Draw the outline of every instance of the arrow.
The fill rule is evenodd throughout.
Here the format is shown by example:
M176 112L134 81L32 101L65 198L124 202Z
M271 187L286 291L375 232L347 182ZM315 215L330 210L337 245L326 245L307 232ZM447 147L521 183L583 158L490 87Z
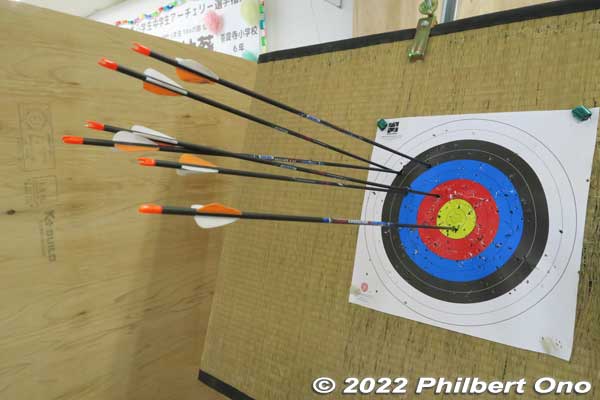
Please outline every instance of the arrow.
M181 175L211 173L256 178L274 180L339 187L344 188L384 192L399 192L404 193L404 191L397 191L393 189L387 189L375 187L352 185L339 182L318 180L263 173L221 168L207 161L193 155L185 154L179 158L179 162L175 162L142 157L138 158L138 163L143 166L159 167L176 169L177 173Z
M332 123L265 96L219 77L219 76L205 66L195 60L178 58L173 59L156 52L145 46L135 42L132 50L173 66L176 68L176 72L180 79L186 82L197 83L216 83L291 113L319 124L335 130L345 135L380 148L399 156L419 163L429 168L431 164L410 156L365 137L335 125Z
M186 149L168 145L160 145L143 138L137 138L129 132L120 132L115 135L117 139L110 140L90 138L75 136L63 136L62 139L65 144L89 145L105 147L113 147L119 150L127 152L137 152L158 151L178 153L186 152ZM388 187L386 188L345 184L339 182L321 181L303 178L281 177L290 179L277 179L280 180L285 180L308 183L322 182L318 184L366 190L384 192L401 193L414 192L417 194L425 194L439 197L439 195L416 191L402 187ZM161 161L162 165L156 165L160 166L176 168L167 161ZM130 140L118 140L120 135L126 139L126 135L133 136ZM153 166L150 161L139 162L146 166ZM279 175L255 173L258 175L270 176L274 177ZM217 153L206 152L208 155L221 156L221 154ZM200 172L198 171L190 171L191 164L187 169L189 172ZM252 173L243 171L246 175ZM255 160L257 163L261 160ZM187 170L183 167L182 170Z
M340 163L325 161L318 161L305 159L301 159L282 156L278 156L246 153L238 153L238 154L258 159L278 161L287 163L325 166L352 169L365 170L386 173L397 173L394 171L351 164ZM144 133L133 130L135 126L130 129L123 128L105 124L95 121L87 120L85 126L91 129L116 133L120 131L126 131L138 133Z
M158 95L175 96L181 95L206 104L276 130L280 132L320 146L355 159L383 169L394 171L389 168L377 163L361 157L342 149L302 134L298 132L273 123L261 118L236 109L187 90L166 76L155 70L151 69L147 69L142 73L129 69L103 57L99 62L99 65L135 78L144 82L144 89Z
M437 194L415 190L408 187L393 187L375 182L363 180L319 170L288 164L273 160L268 160L258 159L240 154L216 148L181 141L165 134L145 127L136 125L132 127L132 131L119 131L113 138L113 140L124 142L133 142L144 143L148 145L157 144L154 142L161 142L168 145L177 145L183 147L192 153L235 158L300 172L317 175L350 182L359 183L365 185L381 187L409 193L437 197L441 197Z
M63 136L62 141L66 144L80 144L94 146L109 147L113 147L119 150L128 152L145 151L163 151L173 153L184 153L188 150L181 147L168 145L160 145L142 137L136 137L133 133L121 131L116 134L112 140L90 138L79 136ZM376 185L378 187L349 185L341 184L341 182L331 182L332 186L344 187L382 192L403 193L411 193L429 196L439 197L439 195L434 193L429 193L411 189L403 186L399 187L393 187L373 182L366 185ZM230 153L223 150L219 150L206 147L206 151L200 151L195 154L206 154L219 157L224 155L220 153ZM249 161L278 166L267 161L254 159L250 158ZM296 170L293 165L282 164L281 168ZM299 178L295 178L297 182L304 181L310 181L310 179ZM232 156L230 157L245 159L241 156ZM354 179L349 177L345 177L347 180L354 181ZM319 172L318 175L323 175Z
M157 205L153 204L144 204L139 207L139 212L145 214L157 214L172 215L193 216L197 225L207 229L214 228L230 224L242 219L281 221L334 224L355 225L366 225L393 228L427 229L448 230L456 231L455 227L410 224L380 221L372 221L341 219L326 217L301 216L246 212L217 203L213 203L206 205L193 205L189 208Z

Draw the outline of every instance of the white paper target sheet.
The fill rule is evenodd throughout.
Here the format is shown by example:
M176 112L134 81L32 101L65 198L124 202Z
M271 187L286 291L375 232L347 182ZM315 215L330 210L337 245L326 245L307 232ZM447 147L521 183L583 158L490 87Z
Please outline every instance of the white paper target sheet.
M355 258L350 302L379 311L477 337L569 360L572 352L577 294L589 185L597 131L599 109L586 122L575 119L570 110L460 115L387 119L388 127L377 132L377 142L428 164L405 158L375 146L371 160L401 173L369 172L369 181L417 190L432 194L365 192L361 219L390 221L430 226L424 229L360 227ZM437 229L446 225L453 230Z

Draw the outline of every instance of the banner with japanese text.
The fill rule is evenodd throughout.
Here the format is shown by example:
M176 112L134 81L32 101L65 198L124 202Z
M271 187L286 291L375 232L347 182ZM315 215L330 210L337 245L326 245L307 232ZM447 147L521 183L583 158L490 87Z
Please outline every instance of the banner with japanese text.
M158 6L156 1L145 0L134 2L126 2L99 13L91 18L104 22L113 24L120 27L220 52L253 60L257 58L261 51L261 42L264 47L264 6L262 1L258 0L180 0Z

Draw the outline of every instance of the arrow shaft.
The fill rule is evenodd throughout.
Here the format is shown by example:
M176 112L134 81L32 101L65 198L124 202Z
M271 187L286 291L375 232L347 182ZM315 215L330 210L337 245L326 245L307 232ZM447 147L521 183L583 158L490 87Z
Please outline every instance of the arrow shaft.
M292 130L258 117L234 108L225 104L210 99L182 88L173 85L138 72L118 64L116 71L157 86L222 110L254 122L271 128L283 133L317 145L366 163L386 170L393 171L385 166L356 155L345 150Z
M120 144L128 146L147 147L149 151L159 148L156 144L155 146L151 145L133 143L121 142L115 142L111 140L100 139L92 138L87 138L86 136L81 144L88 145L106 147L115 147L115 144Z
M296 222L319 223L332 224L355 225L364 225L397 228L431 229L442 230L452 230L455 229L451 227L415 224L408 224L392 222L343 219L327 217L301 216L263 213L243 212L240 214L211 213L199 211L193 208L166 206L162 206L162 214L190 216L203 216L260 220L281 221Z
M398 192L415 194L428 196L439 197L439 195L416 190L406 187L395 187L370 181L359 179L324 171L289 164L275 160L268 160L250 155L232 152L224 150L177 140L177 145L186 149L191 153L207 155L229 157L243 160L277 167L295 171L327 177L329 178L383 188ZM143 135L143 133L108 125L104 125L104 130L108 130L112 132L117 131L127 131ZM167 146L161 146L160 151L174 151L173 147Z
M194 165L162 160L155 160L155 166L167 168L178 169L186 171L185 166L196 168L201 168L215 171L220 174L227 175L246 177L262 179L283 181L308 184L329 186L345 188L383 192L389 192L392 190L383 188L346 184L339 182L318 180L280 175L254 172L216 167L209 167Z
M407 192L422 195L437 197L440 195L415 190L405 187L394 187L387 185L337 174L284 163L276 161L258 159L240 154L223 150L186 142L179 141L178 144L188 149L200 151L208 151L214 153L211 155L221 155L267 165L275 166L286 169L311 174L327 177L335 179L388 189L392 191L407 193Z
M299 132L289 129L266 120L218 102L212 100L192 92L188 92L187 97L191 98L241 117L254 122L271 128L283 133L317 145L327 149L380 168L390 170L390 169L385 166L369 160L337 147L324 142L312 137L307 136Z
M280 168L322 176L340 180L363 184L360 188L370 190L374 187L384 188L387 192L406 193L410 193L427 196L439 197L439 195L432 193L415 190L408 187L393 187L375 182L367 181L345 176L288 164L276 161L264 160L251 157L241 154L215 148L184 142L178 141L178 144L183 147L171 146L156 146L125 142L113 141L98 139L84 138L84 144L112 147L116 145L120 145L138 147L148 147L149 150L179 153L190 152L190 153L215 156L229 157L267 165L279 167Z
M196 154L206 154L214 156L220 156L236 158L269 165L279 166L285 169L296 170L293 165L278 163L278 164L262 160L244 157L240 155L222 150L218 150L209 148L206 151L202 150L195 151L174 146L163 146L147 144L140 144L132 142L127 142L89 138L82 138L83 141L79 144L108 147L114 147L119 145L140 148L146 148L150 151L158 151L178 153L183 153L190 152ZM320 181L327 182L328 185L333 186L343 187L384 192L399 193L404 194L408 192L413 192L417 194L431 195L437 197L438 195L413 190L401 187L391 187L383 188L379 187L361 186L346 184L339 182ZM309 181L309 179L301 178L294 178L297 182L304 181ZM202 149L205 146L195 145Z
M151 50L149 56L158 60L200 76L213 82L266 103L283 110L327 127L345 135L355 139L383 149L394 154L421 164L427 167L432 165L416 158L403 153L370 139L340 127L332 123L273 99L234 83L219 77L215 79L215 77L203 73L180 63L176 60L155 52Z
M266 160L273 160L288 163L311 165L327 166L351 169L364 170L387 173L395 173L397 172L378 168L374 168L365 166L361 166L352 164L340 163L324 161L319 161L278 156L256 154L240 153L241 154L255 158Z
M391 171L386 169L376 168L351 164L323 161L318 161L305 159L293 158L282 156L265 155L248 153L238 153L238 154L267 161L272 160L287 163L294 163L310 165L314 165L335 167L351 169L364 170L386 173L396 173L395 171ZM129 129L103 124L103 130L109 132L116 133L120 131L127 131L137 133Z

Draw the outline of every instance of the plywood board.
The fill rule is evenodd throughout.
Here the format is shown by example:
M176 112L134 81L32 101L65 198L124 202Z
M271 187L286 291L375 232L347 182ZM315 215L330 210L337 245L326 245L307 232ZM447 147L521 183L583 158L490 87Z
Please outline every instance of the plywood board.
M139 168L133 156L95 148L64 145L59 138L65 134L105 137L100 133L82 128L86 118L128 127L137 122L187 139L239 150L246 125L238 119L182 98L162 98L142 91L139 82L95 65L103 55L141 71L149 65L174 76L173 71L128 49L135 40L174 56L197 58L223 75L252 87L257 66L243 60L10 1L0 1L0 142L0 222L3 232L0 255L0 397L8 399L216 399L222 397L196 380L198 362L203 345L216 275L216 265L221 249L222 231L207 232L197 229L191 220L141 216L135 211L140 203L162 201L181 205L228 199L233 179L190 177L181 179L171 171ZM198 92L247 110L248 99L215 86L198 88Z
M524 377L531 385L538 377L551 376L566 380L590 380L594 386L600 385L600 326L597 316L600 311L598 225L599 221L600 159L596 151L591 187L579 290L574 351L571 363L371 311L347 302L358 229L350 227L247 221L228 228L202 365L202 369L257 399L304 399L312 397L311 382L319 376L328 376L340 383L348 376L402 376L409 379L411 391L420 376L475 376L489 380L514 380ZM568 109L580 104L595 106L600 95L599 48L583 44L596 43L600 35L600 11L590 11L432 37L425 63L409 64L405 55L409 40L260 64L256 89L308 112L340 124L356 132L373 138L376 120L384 116L414 116L557 109ZM234 204L248 210L359 218L364 194L340 189L309 188L279 183L255 185L242 183ZM247 133L245 151L268 149L273 152L338 161L342 159L333 153L252 126ZM252 111L367 157L371 147L256 102ZM344 398L338 391L329 398ZM537 398L530 390L526 398ZM366 174L352 174L364 178Z

